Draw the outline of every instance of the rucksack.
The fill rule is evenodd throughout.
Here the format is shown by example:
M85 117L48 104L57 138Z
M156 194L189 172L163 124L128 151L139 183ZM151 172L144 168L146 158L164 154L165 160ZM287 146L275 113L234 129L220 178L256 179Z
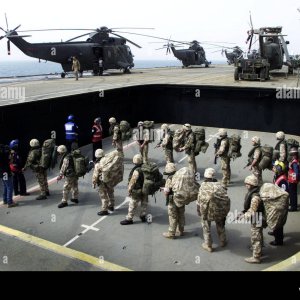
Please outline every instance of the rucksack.
M125 120L124 120L120 122L120 129L122 136L122 141L126 141L130 139L132 136L132 129L129 123Z
M159 189L165 185L165 179L163 179L163 175L160 172L158 166L154 163L146 163L148 164L143 164L141 167L141 171L143 172L144 178L142 192L145 194L150 195L154 195Z
M173 199L176 205L176 206L181 207L190 203L197 200L198 193L199 189L199 183L196 182L194 174L189 168L185 167L176 172L172 178L172 183Z
M89 166L89 158L82 155L80 149L75 149L71 154L71 155L73 159L74 167L74 171L77 177L82 177L88 172Z
M203 182L200 187L199 192L198 198L197 202L200 207L201 214L204 220L213 221L223 220L227 215L230 210L230 206L231 202L229 196L228 198L227 189L219 182Z
M57 147L54 139L47 139L49 140L45 140L42 146L41 151L41 157L39 165L43 168L45 169L52 168L52 170L55 166L57 162Z
M241 145L241 137L238 135L235 134L228 138L229 142L228 157L233 159L234 160L237 158L242 156L241 151L242 146Z
M289 202L289 194L285 191L276 185L271 183L266 183L261 186L259 194L264 205L265 213L266 217L266 221L271 230L284 226L286 222L287 218Z
M100 161L100 165L102 172L100 180L105 183L111 187L114 187L119 183L123 181L124 169L124 160L122 155L119 155L119 151L115 150L102 158Z
M149 131L149 143L154 142L155 140L155 134L154 125L154 121L144 121L143 123L143 127L144 129L148 129Z
M287 160L290 162L292 160L292 156L289 153L292 147L293 148L299 149L299 142L297 140L293 139L288 139L287 142Z
M269 145L265 144L265 145L261 147L261 153L262 151L261 158L261 159L259 163L259 168L260 170L264 170L267 169L272 170L273 150L274 151L273 147Z
M199 128L199 127L194 130L194 153L196 156L199 155L200 152L205 153L206 153L207 150L209 146L209 144L205 142L205 129L203 128Z
M183 147L184 145L184 138L185 134L183 130L184 129L177 129L174 134L173 139L173 149L177 152L179 152L179 149Z

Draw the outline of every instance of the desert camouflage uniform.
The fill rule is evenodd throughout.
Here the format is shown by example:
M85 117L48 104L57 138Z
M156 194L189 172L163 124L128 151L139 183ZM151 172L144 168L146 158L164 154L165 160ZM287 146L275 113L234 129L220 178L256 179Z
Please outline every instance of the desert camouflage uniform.
M63 188L63 193L62 202L67 203L70 191L72 191L72 199L76 199L78 200L79 193L78 186L78 178L75 174L74 167L72 164L74 162L71 162L72 158L70 155L66 155L63 159L62 165L60 171L60 175L61 177L65 177L65 180Z
M178 226L179 232L183 233L184 232L185 218L185 206L179 207L176 205L173 199L172 184L172 177L174 176L170 176L167 180L165 186L165 190L164 188L165 193L169 193L168 200L169 200L168 205L169 225L169 232L170 236L175 236L177 226Z
M133 173L133 174L128 185L128 191L131 198L129 204L128 214L126 217L127 220L132 220L136 211L139 202L141 202L141 208L140 217L142 217L146 216L146 213L148 205L148 195L144 194L141 189L135 190L135 186L139 179L140 174L138 170L136 169ZM140 171L141 173L142 175L142 171Z
M221 167L223 174L222 183L227 187L230 182L231 174L230 159L228 156L229 145L229 141L227 137L221 140L221 144L219 150L218 148L217 154L220 158L221 156Z
M255 218L252 218L254 214L259 212L259 208L261 205L261 199L257 193L255 193L252 195L250 207L246 213L245 211L245 218L248 219L252 219L251 222L251 243L253 251L253 257L258 259L262 258L261 257L263 242L263 229L262 222L255 222Z
M116 148L119 152L123 152L123 148L122 135L120 129L120 127L117 123L115 126L114 124L113 131L113 139L112 137L113 143L114 143Z
M260 146L256 146L254 152L251 156L252 163L255 159L257 162L256 164L252 166L252 173L257 177L258 181L258 185L261 186L263 184L262 175L262 171L263 170L259 169L259 164L261 157L262 153L261 148Z
M98 160L96 164L94 169L92 181L94 185L99 185L99 195L101 199L102 202L102 206L101 211L107 211L109 207L114 207L115 203L114 194L114 188L105 183L101 181L101 178L102 172L100 164L100 160Z
M215 214L215 210L212 215L212 210L208 209L207 211L207 204L212 206L211 200L214 196L214 187L213 189L214 182L203 182L200 188L197 201L197 205L200 206L201 218L201 224L202 224L204 240L206 245L211 248L212 247L211 226L211 222L215 220L216 227L220 242L221 246L225 246L227 242L225 227L225 223L226 217L221 216L218 218Z
M49 190L47 176L47 171L43 168L40 167L39 164L41 157L41 149L39 148L34 148L32 149L31 149L28 155L26 163L24 167L25 168L30 167L35 174L40 188L40 194L45 197L48 192L49 194Z
M144 142L144 146L142 149L140 146L140 154L142 155L143 159L143 163L145 164L149 162L148 156L149 148L150 130L146 128L144 128L142 132L142 136L143 140L139 140L139 145L141 146ZM140 130L139 131L140 133Z
M72 69L74 72L76 79L77 81L78 79L78 74L80 70L80 63L78 59L73 59L72 68Z
M174 163L173 152L173 146L171 142L170 141L170 133L167 132L164 136L163 140L161 145L164 151L166 163Z
M197 166L195 156L193 149L194 145L194 135L192 131L190 131L186 133L185 142L185 144L183 148L188 156L188 160L189 168L193 171L194 175L197 171Z

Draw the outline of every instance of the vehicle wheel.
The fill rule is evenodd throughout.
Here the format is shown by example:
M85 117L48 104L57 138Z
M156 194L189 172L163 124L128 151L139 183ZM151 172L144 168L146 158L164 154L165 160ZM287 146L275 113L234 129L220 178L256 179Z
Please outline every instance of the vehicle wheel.
M123 71L124 74L130 74L131 73L129 68L125 68Z
M260 71L260 81L265 81L266 79L266 71L263 67Z
M62 72L61 74L61 78L65 78L66 74L67 73Z
M239 80L239 69L237 68L235 68L234 75L234 80L237 81Z

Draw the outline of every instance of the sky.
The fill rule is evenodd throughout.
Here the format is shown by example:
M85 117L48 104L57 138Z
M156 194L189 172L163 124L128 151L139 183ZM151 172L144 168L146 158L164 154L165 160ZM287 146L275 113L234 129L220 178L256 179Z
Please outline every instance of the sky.
M246 49L247 32L250 28L249 21L249 11L251 11L253 22L255 28L267 26L282 26L284 34L288 35L285 39L290 41L289 50L291 55L300 53L300 14L296 8L300 8L300 0L250 0L244 1L228 0L224 1L216 0L205 1L195 0L113 0L109 1L97 0L87 0L79 2L64 0L38 1L31 0L16 0L1 2L0 21L0 27L6 29L4 13L7 13L9 29L12 29L21 24L20 30L52 28L98 28L105 25L110 28L121 27L146 27L155 28L155 30L129 30L135 32L169 38L180 41L190 41L194 40L216 42L226 43L232 43ZM150 43L159 40L126 34L122 35L142 46L141 50L128 43L137 60L174 60L175 58L171 55L166 56L166 50L154 50L161 45ZM58 42L69 39L83 33L76 31L56 32L32 33L32 37L25 38L29 43L40 42ZM0 44L0 61L35 60L28 57L13 45L11 45L11 56L7 55L6 39L1 39ZM221 51L212 53L217 50L203 43L206 54L208 60L222 60Z

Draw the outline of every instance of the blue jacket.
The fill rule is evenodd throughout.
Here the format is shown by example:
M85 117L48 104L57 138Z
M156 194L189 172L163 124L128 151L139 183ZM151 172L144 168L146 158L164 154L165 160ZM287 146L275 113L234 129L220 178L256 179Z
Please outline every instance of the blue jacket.
M78 127L75 123L70 121L71 122L67 122L65 125L66 140L69 141L77 141L78 139Z

